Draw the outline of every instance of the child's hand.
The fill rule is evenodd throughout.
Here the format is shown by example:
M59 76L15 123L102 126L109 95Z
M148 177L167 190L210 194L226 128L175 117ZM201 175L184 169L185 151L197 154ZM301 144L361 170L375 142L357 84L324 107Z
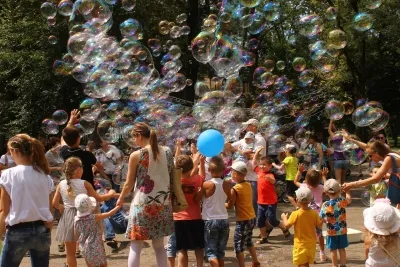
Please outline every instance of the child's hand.
M264 148L265 147L261 146L257 148L255 152L257 154L259 154Z
M288 213L283 213L282 212L281 217L282 220L287 219L288 215Z
M207 158L203 155L201 155L200 158L200 163L204 164L206 159Z
M321 174L323 174L321 175L326 177L329 171L328 168L324 167L322 170Z
M112 189L108 191L110 192L109 193L113 195L113 197L116 193L116 191Z
M303 173L305 169L305 165L301 163L301 164L298 165L298 171L302 173L302 171Z

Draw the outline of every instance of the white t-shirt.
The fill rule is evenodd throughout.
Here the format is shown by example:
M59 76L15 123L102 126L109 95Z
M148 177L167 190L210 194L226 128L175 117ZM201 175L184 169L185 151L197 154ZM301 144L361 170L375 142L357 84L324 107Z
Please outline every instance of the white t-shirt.
M49 195L54 189L53 181L50 176L35 170L30 166L19 165L17 166L3 171L0 180L0 185L5 188L11 199L10 211L6 219L6 224L11 226L19 223L36 221L40 220L45 221L53 221L53 216L50 210Z
M8 167L12 167L16 166L16 165L11 156L12 155L10 155L5 154L0 157L0 162L1 164L6 166Z
M255 134L254 150L255 150L259 147L263 147L265 148L261 151L261 155L264 156L266 155L266 142L263 136L259 133ZM243 150L247 145L244 138L231 144L235 149L239 149Z
M82 194L88 194L88 192L84 184L86 180L76 179L70 179L70 184L72 191L72 196L69 195L67 190L68 188L67 180L65 180L61 181L59 185L60 187L60 193L64 204L64 208L74 208L75 206L75 199L77 195Z
M97 150L95 156L96 154L97 161L101 162L103 165L105 173L109 174L113 173L116 169L117 168L117 164L116 163L117 159L121 158L122 154L120 150L114 146L113 145L109 145L109 149L106 153L101 149Z

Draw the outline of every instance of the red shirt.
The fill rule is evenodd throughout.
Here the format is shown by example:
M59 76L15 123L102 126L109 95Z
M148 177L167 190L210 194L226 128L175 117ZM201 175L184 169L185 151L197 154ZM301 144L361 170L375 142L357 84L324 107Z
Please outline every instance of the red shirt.
M265 173L261 171L259 167L257 167L253 170L257 173L258 177L258 199L257 203L263 205L268 205L277 204L277 197L274 185L268 180L268 176L274 178L274 174L270 173Z
M177 213L173 213L174 220L198 220L202 218L201 215L200 203L194 203L194 197L198 191L199 187L201 187L204 179L201 175L196 174L188 178L181 178L182 188L184 195L189 207L185 210Z

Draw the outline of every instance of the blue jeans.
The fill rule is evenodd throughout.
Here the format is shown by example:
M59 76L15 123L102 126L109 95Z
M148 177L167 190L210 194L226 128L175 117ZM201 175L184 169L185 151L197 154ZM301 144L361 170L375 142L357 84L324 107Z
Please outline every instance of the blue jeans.
M167 252L167 257L170 258L175 258L177 253L176 248L176 239L175 232L168 236L168 240L166 248Z
M252 202L253 208L256 216L257 218L258 206L258 202L257 204L258 198L258 182L256 181L249 181L250 185L251 183L252 191Z
M111 240L115 238L115 234L121 234L126 232L127 226L127 219L121 211L119 210L113 215L109 218L104 219L103 222L105 230L105 239L107 240ZM108 212L114 208L116 204L116 199L111 199L109 200L104 202L104 204L100 207L102 213Z
M229 236L229 219L222 219L220 220L209 220L205 221L204 231L205 245L205 253L209 260L214 258L221 259L225 258L225 251L227 244Z
M30 253L31 267L49 267L49 259L51 240L51 230L43 225L32 225L34 224L18 228L11 227L7 230L3 248L0 260L0 266L9 267L18 267L26 253L29 251Z

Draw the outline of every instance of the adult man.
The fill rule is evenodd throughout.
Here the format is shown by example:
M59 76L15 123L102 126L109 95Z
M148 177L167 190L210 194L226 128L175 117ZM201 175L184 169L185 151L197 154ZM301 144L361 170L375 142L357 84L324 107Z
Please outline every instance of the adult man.
M123 155L121 151L113 145L111 145L107 142L102 140L101 144L101 148L96 151L95 154L97 161L101 162L102 163L104 168L104 172L107 176L111 182L114 190L118 192L120 188L119 189L120 186L115 184L112 180L113 173L119 168L123 161Z

